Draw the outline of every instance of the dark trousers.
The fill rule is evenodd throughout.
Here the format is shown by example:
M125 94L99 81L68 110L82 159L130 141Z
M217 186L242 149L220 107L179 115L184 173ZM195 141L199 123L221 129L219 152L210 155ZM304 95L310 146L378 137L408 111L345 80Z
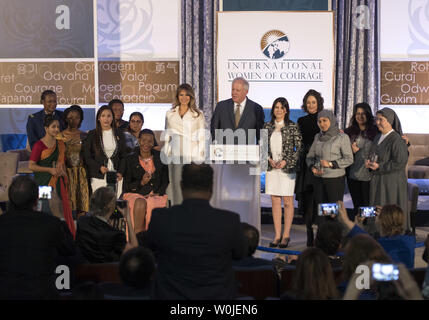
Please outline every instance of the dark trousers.
M342 201L343 199L345 188L345 176L335 178L324 178L314 177L314 191L315 197L317 204L324 203L334 203L338 201Z
M370 181L362 181L356 180L349 178L347 178L347 182L350 193L350 194L352 198L354 209L354 215L358 215L358 208L362 206L369 206L369 191Z

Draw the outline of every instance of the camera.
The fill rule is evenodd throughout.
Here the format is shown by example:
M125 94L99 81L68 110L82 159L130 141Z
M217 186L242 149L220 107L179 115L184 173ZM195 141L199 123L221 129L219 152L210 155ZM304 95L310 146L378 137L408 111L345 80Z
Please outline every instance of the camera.
M128 201L126 200L122 200L120 199L116 201L116 207L119 208L123 209L127 207Z
M321 216L325 216L338 215L339 211L339 207L337 203L322 203L318 205L318 215Z
M39 194L39 199L51 199L52 197L52 190L53 190L52 186L39 186L38 192Z
M370 207L359 207L359 216L362 217L367 218L376 217L376 207L372 206Z
M372 274L373 278L377 281L394 281L399 279L399 270L397 265L393 264L386 264L374 263L372 269Z

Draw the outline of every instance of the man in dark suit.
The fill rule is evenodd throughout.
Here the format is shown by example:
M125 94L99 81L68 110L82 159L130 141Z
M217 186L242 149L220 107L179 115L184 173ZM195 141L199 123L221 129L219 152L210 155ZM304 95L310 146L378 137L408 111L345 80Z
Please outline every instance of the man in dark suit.
M66 129L66 125L63 119L63 112L56 110L57 104L57 97L55 92L51 90L45 90L41 96L41 102L44 107L44 109L36 113L29 115L26 127L27 135L29 143L31 150L35 142L36 142L45 136L44 119L46 115L53 114L54 118L59 121L60 125L60 131Z
M66 224L57 217L46 213L33 211L38 199L38 187L34 180L26 176L18 176L12 183L8 191L10 209L6 213L0 216L0 299L54 299L57 295L55 280L59 275L55 273L59 256L72 256L76 252L72 236ZM53 213L60 215L57 211L60 205L58 197L51 207Z
M212 194L213 180L213 169L208 165L187 164L183 166L181 186L184 202L170 208L154 209L147 234L150 246L154 250L157 261L157 271L153 297L157 299L234 299L236 294L236 287L235 276L232 266L232 259L241 259L246 255L247 245L241 226L239 214L211 207L209 203Z
M212 139L216 140L218 144L256 144L259 142L260 132L264 124L264 112L261 106L248 98L247 95L249 88L249 82L243 78L235 78L232 83L231 99L221 101L217 104L212 117L211 124L211 131ZM234 131L234 136L227 132L221 132L227 129Z
M129 126L129 122L126 121L122 119L124 112L124 104L122 100L116 99L114 99L110 101L108 105L112 108L114 115L116 128L123 132L123 131L127 130Z

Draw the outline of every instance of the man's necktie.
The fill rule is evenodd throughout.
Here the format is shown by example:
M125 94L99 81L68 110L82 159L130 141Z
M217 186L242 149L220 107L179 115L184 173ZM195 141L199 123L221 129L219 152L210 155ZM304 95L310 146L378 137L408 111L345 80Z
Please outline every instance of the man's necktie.
M240 113L240 107L241 107L239 103L236 107L235 116L235 126L237 129L239 121L241 116Z

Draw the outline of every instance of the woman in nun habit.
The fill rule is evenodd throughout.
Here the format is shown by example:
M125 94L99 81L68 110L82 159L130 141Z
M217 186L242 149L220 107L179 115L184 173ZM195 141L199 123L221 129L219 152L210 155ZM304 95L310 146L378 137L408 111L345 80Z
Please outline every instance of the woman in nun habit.
M396 204L402 209L406 216L405 227L407 231L410 227L408 208L408 202L406 170L408 155L407 145L405 141L402 137L402 131L399 119L394 111L389 108L385 108L376 112L376 124L380 132L375 138L372 144L369 154L369 158L364 165L372 171L373 176L370 185L370 205L377 205Z

